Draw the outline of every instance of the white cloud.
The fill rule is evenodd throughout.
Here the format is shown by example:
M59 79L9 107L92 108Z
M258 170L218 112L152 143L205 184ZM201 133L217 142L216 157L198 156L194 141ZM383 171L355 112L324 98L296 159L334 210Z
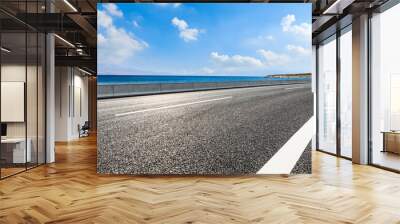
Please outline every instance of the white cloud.
M210 55L212 59L216 60L214 61L222 62L226 62L228 61L230 57L227 55L221 55L217 52L212 52Z
M259 36L249 38L244 41L244 44L259 48L262 48L267 46L273 41L275 41L275 37L272 35L257 35Z
M233 67L242 66L255 66L259 67L263 66L263 64L259 59L252 57L248 56L236 55L231 56L222 54L220 54L217 52L212 52L210 55L211 59L216 62L219 63L225 64L229 66L235 66Z
M185 20L174 17L171 21L172 25L173 25L178 28L178 29L180 32L179 36L186 42L193 41L197 40L197 37L200 32L198 29L194 28L189 28L189 26Z
M123 17L123 13L122 11L118 9L117 5L113 3L106 3L108 4L104 4L103 6L107 11L109 14L117 17Z
M106 40L104 36L100 33L97 35L98 44L99 42L100 45L105 43Z
M113 20L108 11L98 10L98 26L104 29L99 29L98 40L99 63L120 64L122 63L138 52L148 47L148 44L144 41L137 38L131 33L122 28L116 27L113 22Z
M203 67L201 71L207 74L214 74L215 72L215 70L207 67Z
M112 26L113 22L112 18L104 11L100 10L98 10L98 26L101 27L107 28L111 26Z
M307 23L295 24L296 20L295 15L291 14L288 14L288 15L282 18L281 23L282 30L285 32L289 32L297 35L301 35L304 38L311 38L311 32L312 28L311 24Z
M274 40L274 37L272 35L268 35L264 37L266 38L264 39L269 40Z
M281 23L282 28L285 32L289 31L290 28L293 22L295 22L295 16L292 14L288 14L288 15L282 18Z
M254 57L250 56L245 56L237 54L235 55L231 55L215 52L210 52L210 58L213 63L213 66L207 67L203 67L202 71L205 72L209 71L211 72L206 74L267 74L270 69L278 69L282 70L284 66L289 68L287 69L295 71L296 69L303 68L301 67L309 62L309 56L305 54L307 53L307 49L299 46L292 45L288 45L287 48L288 51L296 51L296 54L292 55L285 53L277 52L265 49L260 49L256 51L259 55Z
M187 42L197 40L197 35L198 37L199 30L192 28L188 29L186 29L181 31L180 33L180 37L185 41Z
M301 46L291 45L287 45L286 49L297 54L302 55L308 55L312 52L311 51L310 49L307 49Z
M134 26L134 27L139 28L140 27L139 23L135 20L132 21L132 22Z
M232 61L239 64L258 66L262 66L263 65L262 62L258 59L251 57L247 56L235 55L231 57Z
M177 8L181 6L181 3L157 3L155 4L162 7L171 6L174 8Z
M179 30L184 30L188 28L188 23L187 25L186 21L182 20L178 19L180 18L174 17L171 22L172 22L172 24L176 26L176 28L177 26Z
M234 67L238 68L239 67L243 68L248 67L261 68L265 68L278 66L287 65L292 59L287 55L278 53L268 50L261 49L256 52L261 56L262 60L254 57L238 55L234 55L230 56L225 54L220 54L217 52L212 52L209 57L215 62L221 65L228 67Z
M274 36L270 35L261 35L257 36L258 37L252 39L253 42L258 43L256 42L260 42L264 43L268 41L272 41L275 40Z
M288 65L290 60L290 59L287 55L283 54L281 54L268 50L261 49L257 51L265 60L264 64L267 66L275 66Z
M231 75L240 74L260 74L264 73L265 66L261 60L250 56L245 56L237 54L235 55L229 55L216 52L210 52L210 59L213 64L211 67L207 67L207 69L203 69L203 71L211 71L207 74L233 74Z

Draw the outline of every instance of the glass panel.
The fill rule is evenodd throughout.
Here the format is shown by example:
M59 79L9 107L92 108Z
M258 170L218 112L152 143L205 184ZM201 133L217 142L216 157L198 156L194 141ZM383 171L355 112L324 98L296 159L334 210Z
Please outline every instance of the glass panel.
M2 123L1 116L2 106L1 108L2 103L1 96L1 89L2 91L1 84L1 78L2 64L2 60L3 52L5 55L6 51L4 49L3 51L2 38L3 23L0 18L0 133L1 141L4 137L2 136L5 136L5 131ZM2 173L3 167L5 164L6 160L3 158L2 154L3 148L2 150L2 145L3 145L0 140L0 179L2 178L2 174L4 176ZM1 12L0 15L1 16L2 16ZM1 2L0 5L1 7Z
M1 111L2 107L1 106L2 102L1 97L1 79L2 61L1 59L3 55L2 41L2 37L3 23L0 17L0 137L4 138L2 136L6 134L4 134L3 125L1 119ZM2 177L2 171L5 161L3 158L2 153L2 145L0 140L0 180ZM2 16L1 12L0 15L1 16ZM1 2L0 5L1 7ZM6 53L5 51L4 54Z
M398 58L398 52L400 52L400 44L399 46L400 33L393 27L397 27L400 20L400 5L397 5L392 8L380 14L375 15L372 19L372 73L371 118L372 124L371 128L372 140L372 163L393 169L400 170L400 100L400 64Z
M334 35L331 39L319 46L318 51L318 74L319 110L319 124L318 122L319 134L318 145L320 150L326 151L332 153L336 153L336 42Z
M37 65L38 61L37 52L38 38L36 32L30 32L26 34L28 39L27 44L28 44L27 67L27 92L26 97L27 109L27 144L28 156L31 158L28 158L28 168L33 167L37 165L37 161L38 153L37 155L38 145L37 140L38 124L37 115L38 117L37 104L38 93L37 82L37 78L38 70Z
M72 130L73 136L78 136L79 134L79 132L78 125L82 125L81 124L80 122L82 113L81 112L81 88L75 86L74 89L74 96L73 117L73 127L75 127L75 130ZM75 85L77 84L76 82Z
M352 158L352 35L351 28L346 32L341 35L340 40L340 63L341 67L340 78L340 109L341 131L341 155L347 157Z
M38 39L39 37L38 46L38 164L42 164L45 163L45 56L46 58L45 49L45 35L40 33L39 32Z
M38 131L38 68L38 37L38 33L34 30L27 29L27 92L26 96L27 106L27 147L28 153L30 150L27 166L29 168L37 166L38 161L38 137L37 139ZM38 1L32 1L27 2L26 13L38 13L39 9ZM39 17L33 17L33 20ZM37 21L30 21L36 23Z
M2 93L0 110L2 115L1 119L2 125L2 142L0 145L0 177L3 178L16 173L45 162L45 71L44 67L45 63L45 35L27 27L23 22L16 20L1 12L0 13L0 28L1 34L0 38L2 47L0 60L1 70L1 93ZM45 0L38 1L0 1L0 7L11 14L26 13L43 13L45 9Z
M3 132L2 135L1 145L2 177L8 176L25 170L26 162L30 157L26 150L26 130L25 107L26 75L26 32L16 33L7 33L3 32L1 38L2 48L8 50L1 50L1 119Z

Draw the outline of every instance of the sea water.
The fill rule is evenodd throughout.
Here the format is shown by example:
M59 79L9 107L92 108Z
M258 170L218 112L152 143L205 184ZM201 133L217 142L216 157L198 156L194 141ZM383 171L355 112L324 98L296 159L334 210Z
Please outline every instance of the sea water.
M252 81L275 80L288 80L281 78L275 78L259 76L205 76L199 75L195 76L171 75L98 75L97 79L98 85L115 84L143 84L166 83L181 83L204 82L221 82L244 81ZM302 79L300 78L290 78L290 80L297 79Z

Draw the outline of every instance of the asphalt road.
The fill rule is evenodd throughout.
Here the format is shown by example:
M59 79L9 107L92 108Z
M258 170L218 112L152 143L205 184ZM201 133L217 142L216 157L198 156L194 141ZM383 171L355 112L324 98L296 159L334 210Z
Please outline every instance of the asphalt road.
M98 105L98 173L128 174L187 174L202 175L217 174L232 175L255 174L294 133L313 115L313 99L309 83L308 84L286 85L218 90L167 94L99 100ZM311 161L300 161L303 165L298 167L308 171L311 167ZM309 160L310 156L301 156ZM302 172L296 168L296 172Z

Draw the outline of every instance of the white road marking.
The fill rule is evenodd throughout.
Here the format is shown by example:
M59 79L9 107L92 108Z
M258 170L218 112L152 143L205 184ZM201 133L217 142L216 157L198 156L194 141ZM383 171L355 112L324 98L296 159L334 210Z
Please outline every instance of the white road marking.
M273 157L256 173L258 174L289 174L294 167L312 138L313 133L314 129L314 117L312 117L285 143L279 151L275 153Z
M284 88L287 90L296 89L303 88L307 88L303 86L299 87L295 87L289 88Z
M199 101L187 103L174 105L167 106L154 108L147 109L135 111L127 112L123 113L115 114L116 117L124 116L133 114L147 112L151 111L167 109L179 107L191 105L203 103L216 101L230 99L233 97L231 96L227 97L225 97L212 99Z

